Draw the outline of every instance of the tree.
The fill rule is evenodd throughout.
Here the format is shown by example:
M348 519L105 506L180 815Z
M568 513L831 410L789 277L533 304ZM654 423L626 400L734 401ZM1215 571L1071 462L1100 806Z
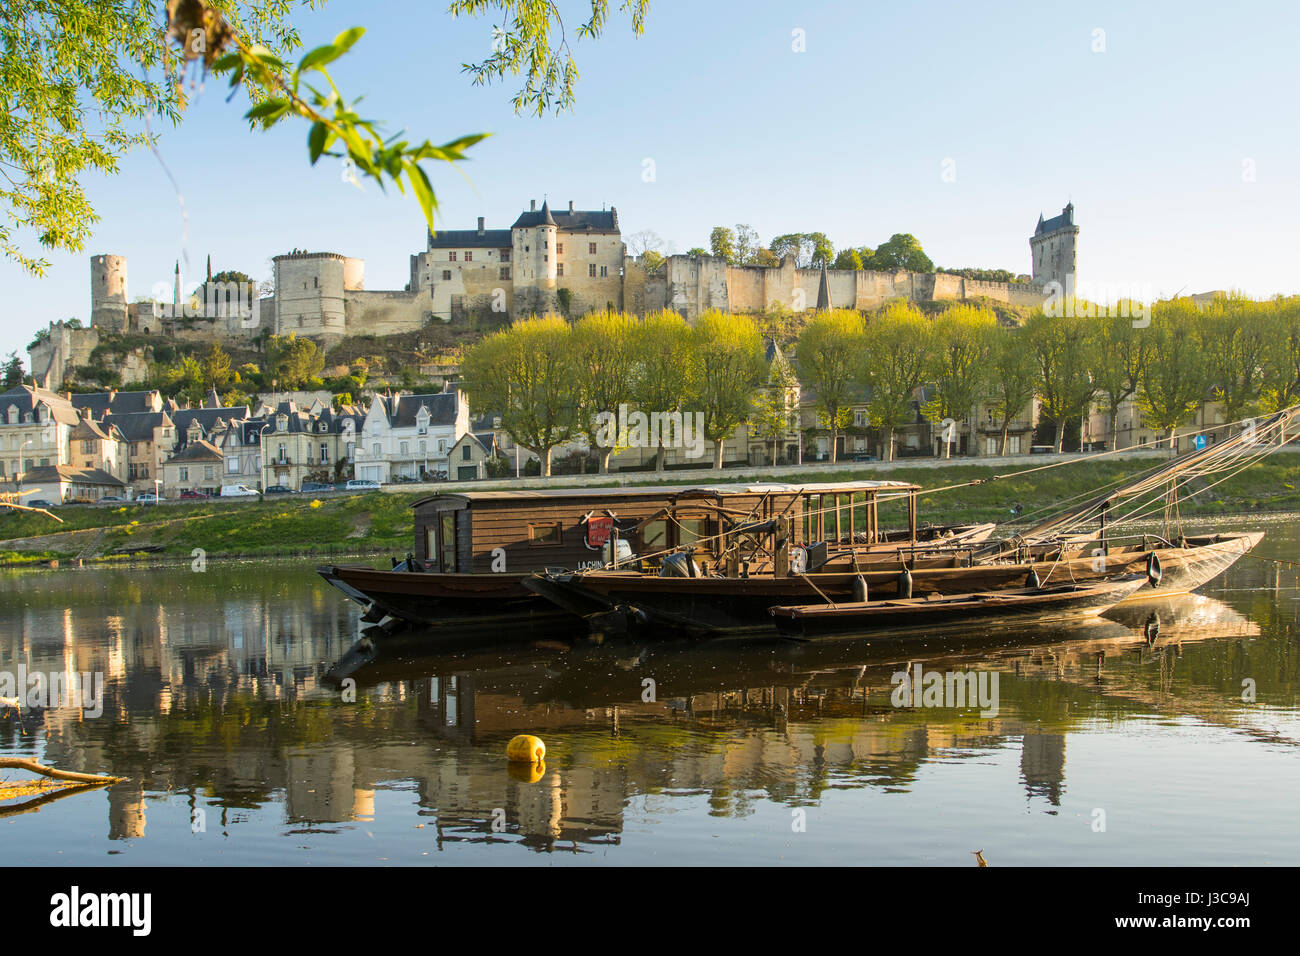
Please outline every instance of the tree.
M974 408L987 396L990 384L990 357L999 331L996 317L991 310L980 306L961 304L949 307L932 322L931 329L933 348L927 377L935 387L934 398L923 407L924 414L932 421L938 422L950 418L959 422L972 416ZM944 458L950 457L951 443L944 441Z
M686 255L690 257L697 258L711 255L711 251L697 246L687 250Z
M1272 413L1300 402L1300 297L1290 297L1269 302L1266 312L1273 344L1264 357L1264 378L1261 390L1261 405L1264 411Z
M218 388L228 385L232 380L231 362L230 357L219 344L214 342L206 354L202 364L202 369L204 380L209 387Z
M0 77L4 77L4 116L18 121L0 123L0 164L6 171L0 190L0 253L38 276L50 263L23 250L28 232L44 249L81 252L97 218L81 182L95 173L115 174L122 157L155 141L145 124L149 116L179 124L188 103L186 70L229 76L232 87L245 86L253 103L245 118L265 129L294 116L309 122L308 155L313 164L323 155L346 157L361 175L412 190L431 230L437 200L422 164L426 161L456 162L486 134L470 134L439 146L385 135L377 123L363 119L324 68L347 52L365 31L356 27L304 55L296 66L281 59L301 44L288 16L293 0L190 0L166 3L167 22L161 20L162 3L97 3L52 7L44 0L7 0L0 21ZM499 13L490 58L464 66L478 85L507 75L524 76L524 84L512 100L517 112L569 108L578 76L557 6L518 0L454 0L448 13L454 17ZM576 30L579 38L599 38L608 16L608 0L591 0L591 15ZM631 0L624 4L635 34L643 33L649 0Z
M795 255L796 265L801 268L820 267L823 263L829 266L834 256L833 246L823 232L791 233L775 237L769 245L769 250L778 261L788 255Z
M789 363L779 354L768 370L767 380L758 390L753 400L750 421L754 434L770 445L772 452L772 464L776 466L779 443L798 427L798 382Z
M632 398L644 415L659 413L663 415L681 412L692 387L691 374L694 368L691 358L692 341L690 328L679 314L670 310L643 316L636 328L633 341L635 356L632 384ZM656 471L662 472L666 463L662 427L658 433Z
M864 323L861 315L850 309L816 313L800 334L796 351L796 361L800 381L813 391L820 420L830 432L830 461L837 461L837 443L840 430L851 421L851 406L859 391L860 364L864 341Z
M1115 314L1098 318L1092 345L1090 371L1098 395L1102 397L1109 420L1109 449L1115 450L1118 440L1118 410L1123 402L1135 394L1147 356L1150 338L1143 329L1134 328L1131 309L1109 309Z
M610 455L615 451L614 445L601 444L599 437L602 433L597 416L607 412L618 416L620 405L628 401L632 392L635 357L636 318L622 312L599 312L585 315L573 327L573 354L578 386L578 429L587 436L589 445L599 456L601 473L608 473Z
M466 390L474 407L500 411L502 427L519 445L535 453L541 461L540 474L550 476L552 449L573 437L576 427L576 410L580 396L577 368L574 362L572 332L568 323L558 316L547 316L523 320L480 341L466 351L462 367Z
M734 238L735 264L748 265L761 264L760 259L761 253L766 251L762 246L757 232L747 224L736 224Z
M1216 296L1198 324L1207 361L1206 368L1215 399L1222 404L1228 422L1240 420L1257 407L1264 384L1267 354L1279 344L1275 329L1269 321L1264 308L1240 294Z
M23 362L16 351L8 354L0 375L0 388L7 390L23 383L25 371Z
M1005 330L994 336L994 343L990 359L990 372L991 382L989 402L999 421L1001 434L999 454L1006 456L1010 424L1033 400L1036 394L1038 381L1038 369L1027 341L1029 333L1021 325Z
M763 369L762 341L754 321L747 316L727 314L711 310L698 317L691 335L691 399L687 410L702 412L704 437L714 443L714 468L722 469L725 441L748 416Z
M642 230L627 237L627 247L634 257L641 258L652 252L661 254L663 246L663 240L654 230Z
M316 344L309 339L300 339L291 331L287 336L271 335L267 340L265 346L267 372L278 387L288 389L300 388L309 380L318 376L324 367L324 355Z
M721 226L715 226L712 231L710 237L710 249L713 256L725 259L729 263L736 263L736 235L732 229Z
M814 268L825 266L829 268L834 258L834 249L833 245L824 233L818 232L808 233L807 237L810 248L809 265Z
M934 271L933 263L923 250L919 241L912 234L894 234L887 242L877 247L872 256L870 268L880 271L896 271L900 270L923 273L929 273Z
M837 255L831 267L838 270L860 270L864 267L861 256L857 250L847 248L841 250Z
M1177 427L1190 421L1204 399L1208 385L1208 369L1197 328L1201 317L1190 299L1181 298L1158 304L1152 314L1151 325L1142 331L1149 337L1149 354L1140 376L1137 403L1145 423L1155 430L1167 432L1170 449L1174 448Z
M893 461L896 431L915 420L912 405L914 391L925 381L934 342L930 321L911 302L899 301L890 304L867 322L859 375L869 390L868 417L874 427L885 429L887 436L887 460Z
M1026 322L1026 345L1037 367L1039 378L1037 393L1044 412L1054 422L1056 452L1062 451L1065 422L1081 418L1096 392L1091 373L1092 321L1076 315L1049 314L1037 309Z

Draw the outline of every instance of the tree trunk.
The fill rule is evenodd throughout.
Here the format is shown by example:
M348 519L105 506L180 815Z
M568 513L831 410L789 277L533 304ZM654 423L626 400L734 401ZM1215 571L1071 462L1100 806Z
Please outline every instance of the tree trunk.
M551 456L552 448L548 447L544 449L541 464L541 474L546 477L551 477Z
M656 473L661 474L664 472L664 465L665 449L661 437L658 447L656 457L656 465L655 467Z
M1176 448L1176 425L1169 427L1169 447L1172 453Z
M886 460L892 462L894 459L894 429L891 425L887 431L886 446L887 456Z
M716 439L714 443L715 444L714 463L714 467L719 470L723 468L724 446L725 439Z
M1063 415L1061 420L1054 423L1055 435L1056 439L1055 444L1055 449L1058 454L1063 452L1064 426L1065 420Z
M830 433L830 440L829 459L832 464L837 462L838 427L834 422L833 418Z
M1007 453L1009 426L1009 419L1004 419L1001 432L1001 442L999 452L1000 456L1005 457Z
M1110 442L1108 450L1112 452L1117 451L1118 437L1118 408L1117 406L1112 409L1111 417Z
M609 464L613 449L598 449L600 453L600 474L609 474Z

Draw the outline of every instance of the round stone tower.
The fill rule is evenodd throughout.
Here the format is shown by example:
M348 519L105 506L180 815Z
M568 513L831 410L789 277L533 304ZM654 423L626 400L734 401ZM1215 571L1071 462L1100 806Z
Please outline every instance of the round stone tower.
M99 255L91 257L91 324L95 327L117 332L128 331L127 262L126 257L114 255Z

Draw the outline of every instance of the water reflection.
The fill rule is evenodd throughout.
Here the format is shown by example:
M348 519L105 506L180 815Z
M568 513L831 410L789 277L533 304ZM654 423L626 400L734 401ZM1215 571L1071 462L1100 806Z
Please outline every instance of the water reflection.
M14 720L0 721L0 753L28 755L63 768L130 777L103 796L81 796L9 824L6 843L20 861L53 862L51 835L87 842L86 861L129 844L131 862L196 863L230 852L232 861L285 860L304 846L337 861L395 859L491 843L592 855L627 846L628 859L646 860L649 846L679 845L766 821L774 808L819 808L832 815L847 796L859 818L880 794L924 801L980 802L983 787L998 789L987 805L1068 815L1076 763L1070 754L1125 730L1195 725L1223 735L1218 745L1266 744L1280 786L1295 775L1297 601L1260 567L1234 568L1219 597L1196 595L1129 607L1085 625L976 631L951 640L601 644L551 639L431 650L414 635L359 671L354 703L325 675L358 635L357 610L318 582L310 570L253 565L210 569L204 576L178 571L95 571L6 575L0 617L0 670L103 672L107 684L102 717L65 705L24 712L25 737ZM895 673L919 662L932 671L997 670L1001 697L996 717L981 717L976 709L899 709L891 703ZM533 779L507 770L504 742L521 731L540 735L548 745L547 767ZM766 862L774 839L788 845L789 825L778 822L737 856ZM782 850L786 859L826 850L812 841ZM936 783L935 770L963 766L967 769ZM1243 681L1252 681L1257 702L1243 701ZM946 826L967 826L956 812Z

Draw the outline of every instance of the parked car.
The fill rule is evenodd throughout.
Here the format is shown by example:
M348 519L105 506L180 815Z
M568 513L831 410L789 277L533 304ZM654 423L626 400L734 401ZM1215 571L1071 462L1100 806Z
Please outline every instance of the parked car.
M98 503L124 503L128 500L124 497L115 495L107 495L98 499Z
M138 503L147 504L151 503L155 504L167 500L165 497L151 492L146 492L137 496L136 501Z
M45 499L32 499L24 503L29 507L49 509L55 507L55 503Z
M301 491L305 493L314 493L334 491L336 486L327 483L307 481L302 483L301 487Z
M348 481L346 485L346 490L350 491L363 490L376 490L380 489L380 483L372 480L353 479Z
M211 496L201 491L193 490L188 490L183 492L179 495L180 499L189 500L208 500Z
M221 490L221 497L225 498L236 497L257 497L260 493L241 484L242 485L224 486Z
M273 485L268 487L264 490L264 494L268 495L279 494L292 494L293 490L287 486L281 485Z
M854 456L854 462L875 462L879 460L877 456L872 454L859 454Z

